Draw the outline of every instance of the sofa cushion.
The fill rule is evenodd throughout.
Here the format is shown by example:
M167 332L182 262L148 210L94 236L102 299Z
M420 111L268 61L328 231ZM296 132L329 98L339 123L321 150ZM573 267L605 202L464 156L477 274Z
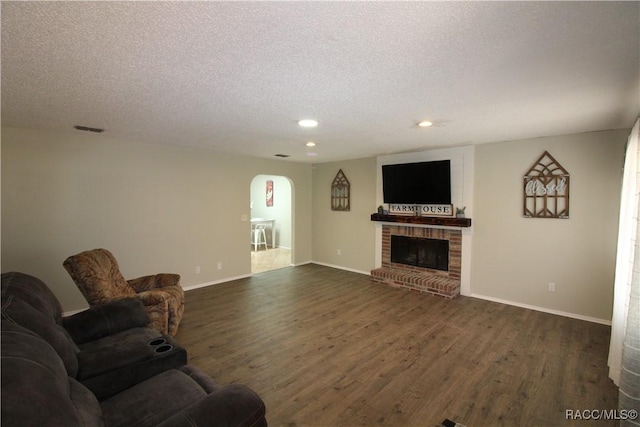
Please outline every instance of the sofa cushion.
M134 425L138 427L160 427L226 426L249 427L267 426L264 403L257 394L244 385L233 384L222 387L208 378L204 373L193 367L184 367L177 370L169 370L101 402L105 424L108 426L121 427ZM202 388L203 382L212 392Z
M266 411L264 403L257 394L247 387L240 384L230 384L219 389L203 398L157 425L157 427L185 427L204 426L267 427L267 422L265 417Z
M7 297L3 295L2 318L9 322L17 324L35 333L53 347L63 362L68 375L75 377L78 372L78 363L77 354L79 350L65 329L60 325L54 322L50 315L39 311L24 300L14 294Z
M211 393L220 389L221 385L214 380L209 376L200 370L190 365L186 365L179 368L180 371L194 380L201 387L208 393Z
M142 427L147 426L155 426L207 395L205 391L191 378L178 370L170 370L157 375L122 392L106 400L101 403L105 424L111 427L124 427L131 426L134 421L136 426Z
M69 377L62 361L55 350L44 340L33 332L14 323L3 320L1 333L2 383L2 405L1 416L3 425L14 426L102 426L101 409L97 399L81 385Z
M72 404L75 409L75 414L80 421L79 426L103 426L102 411L100 406L94 394L82 384L73 378L69 377L70 391L70 399ZM36 424L40 426L44 424Z
M36 277L18 272L10 272L1 274L2 290L2 300L12 295L18 297L26 302L44 315L49 317L56 323L61 323L62 315L62 307L58 300L45 283Z
M78 364L76 356L78 348L62 325L62 309L58 300L44 282L33 276L18 272L10 272L1 274L2 312L2 317L12 321L32 331L47 341L56 351L63 361L69 375L74 376L78 373Z

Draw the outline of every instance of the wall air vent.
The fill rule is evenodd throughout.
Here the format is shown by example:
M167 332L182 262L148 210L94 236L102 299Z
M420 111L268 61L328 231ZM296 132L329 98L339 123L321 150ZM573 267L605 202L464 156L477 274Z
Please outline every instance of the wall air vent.
M89 132L100 133L104 132L104 129L88 127L86 126L79 126L77 125L73 127L78 130L85 131Z

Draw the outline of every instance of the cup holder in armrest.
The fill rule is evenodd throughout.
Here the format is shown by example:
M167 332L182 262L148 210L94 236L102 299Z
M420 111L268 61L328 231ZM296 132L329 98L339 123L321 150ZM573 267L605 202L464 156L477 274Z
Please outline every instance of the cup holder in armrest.
M158 346L155 350L156 353L163 353L169 351L173 349L173 346L169 344L163 344L165 345Z
M168 343L166 338L162 337L158 337L149 341L148 344L151 348L152 346L155 353L165 353L172 350L174 347L173 345Z

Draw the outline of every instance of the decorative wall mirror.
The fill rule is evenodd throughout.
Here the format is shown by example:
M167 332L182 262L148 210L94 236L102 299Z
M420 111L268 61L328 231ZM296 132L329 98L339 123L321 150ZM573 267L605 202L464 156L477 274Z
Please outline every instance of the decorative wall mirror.
M524 177L524 192L523 213L524 217L531 218L560 218L565 219L569 218L569 193L570 175L546 150L535 162Z
M336 211L350 211L350 183L349 181L341 169L340 169L333 181L331 187L331 210Z

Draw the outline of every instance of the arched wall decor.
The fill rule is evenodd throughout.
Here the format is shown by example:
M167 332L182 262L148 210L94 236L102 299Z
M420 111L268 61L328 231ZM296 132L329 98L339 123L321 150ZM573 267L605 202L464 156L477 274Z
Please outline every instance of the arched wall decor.
M340 169L333 181L331 187L331 210L336 211L350 211L350 183L349 181L341 169Z
M546 150L535 162L524 177L523 216L527 218L558 218L565 219L569 218L569 199L570 175L565 168L560 165Z

